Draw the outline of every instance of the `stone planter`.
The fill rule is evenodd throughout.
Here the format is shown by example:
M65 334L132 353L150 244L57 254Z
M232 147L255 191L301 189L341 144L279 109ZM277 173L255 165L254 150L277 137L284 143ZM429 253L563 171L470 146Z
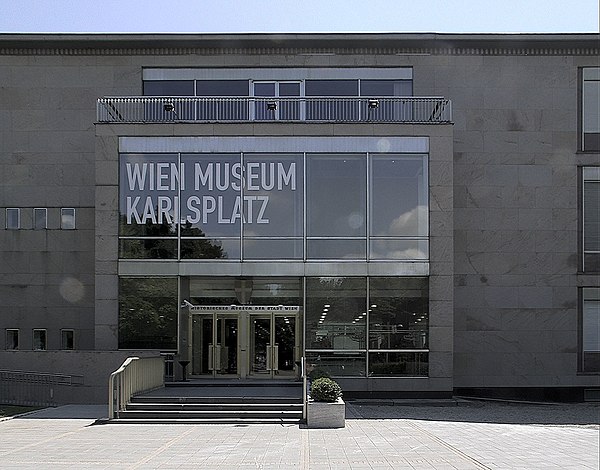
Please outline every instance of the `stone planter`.
M307 405L307 428L318 428L322 429L329 428L345 428L345 402L340 398L335 402L317 402L310 399Z

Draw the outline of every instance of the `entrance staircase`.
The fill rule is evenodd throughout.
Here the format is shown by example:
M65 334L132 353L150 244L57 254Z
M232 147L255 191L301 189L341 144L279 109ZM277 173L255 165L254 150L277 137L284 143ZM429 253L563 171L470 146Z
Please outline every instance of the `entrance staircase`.
M167 383L164 388L133 397L124 410L119 412L115 419L110 420L111 423L140 424L252 424L256 423L289 424L297 424L302 421L302 386L300 382L278 381L204 381L193 381Z

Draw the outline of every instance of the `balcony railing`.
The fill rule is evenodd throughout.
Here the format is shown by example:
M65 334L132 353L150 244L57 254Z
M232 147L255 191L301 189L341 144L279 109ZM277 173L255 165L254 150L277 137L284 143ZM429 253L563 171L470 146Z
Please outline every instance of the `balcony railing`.
M355 97L219 97L104 97L97 100L97 123L154 123L177 122L246 122L250 121L265 122L273 121L288 122L374 122L436 124L450 123L452 119L451 101L440 97L383 97L377 98Z

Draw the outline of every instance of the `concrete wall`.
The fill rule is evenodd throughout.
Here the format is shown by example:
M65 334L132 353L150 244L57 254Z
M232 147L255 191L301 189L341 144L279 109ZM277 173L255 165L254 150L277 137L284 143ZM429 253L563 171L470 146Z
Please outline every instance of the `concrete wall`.
M10 365L11 370L65 375L73 377L73 386L59 385L33 384L25 382L13 383L6 381L0 388L0 403L16 402L27 397L10 394L21 393L56 405L74 403L85 404L108 403L108 395L109 377L111 373L118 369L127 357L135 356L139 357L156 356L160 352L151 350L141 351L123 351L0 351L0 364Z
M115 228L116 189L111 184L118 170L111 160L117 153L116 135L224 135L240 131L239 127L216 124L197 126L174 125L113 127L98 139L94 139L95 98L105 95L140 95L142 67L182 66L307 67L413 66L414 95L439 95L453 100L454 136L430 133L432 146L443 161L431 166L432 255L431 336L450 346L438 356L453 357L454 367L433 355L431 368L457 387L495 387L595 385L598 377L577 375L578 336L577 287L600 285L599 276L578 274L578 250L577 166L600 164L599 154L577 154L577 66L598 65L595 55L442 55L354 54L346 52L338 55L246 54L242 53L194 55L0 55L0 227L4 227L4 208L21 206L24 227L29 227L32 207L49 207L50 230L38 232L25 228L19 231L0 230L0 328L20 328L22 349L31 347L31 328L48 328L49 349L58 348L59 328L76 328L76 348L109 350L116 348L116 234L95 232L100 227ZM350 135L357 133L412 136L417 130L410 126L356 127L342 124L293 124L283 132L294 135ZM59 207L76 207L78 230L71 232L57 230ZM244 135L273 135L280 129L248 125ZM6 355L0 355L0 369L11 366ZM450 147L454 163L448 166L446 158ZM6 340L0 335L0 350Z

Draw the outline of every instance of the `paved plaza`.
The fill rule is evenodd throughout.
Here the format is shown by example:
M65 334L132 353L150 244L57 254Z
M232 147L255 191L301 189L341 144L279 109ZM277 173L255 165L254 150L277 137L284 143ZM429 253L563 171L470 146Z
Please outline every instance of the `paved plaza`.
M353 403L348 405L346 428L334 430L314 430L292 425L93 425L95 419L107 416L104 406L66 406L44 410L0 422L0 469L223 469L445 469L599 469L600 406L593 404L514 404L488 402L459 401L455 404L407 406L389 403Z

